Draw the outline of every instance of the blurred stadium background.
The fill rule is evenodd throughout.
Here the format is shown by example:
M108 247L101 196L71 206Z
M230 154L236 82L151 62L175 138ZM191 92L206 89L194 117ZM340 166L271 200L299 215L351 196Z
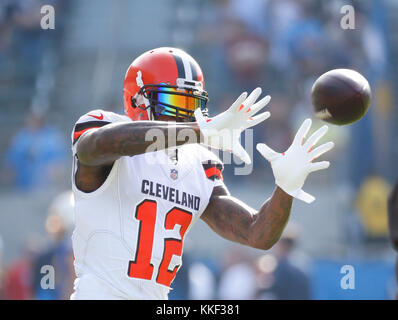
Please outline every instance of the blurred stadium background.
M312 83L323 72L339 67L352 68L362 73L370 82L373 92L371 107L366 116L356 124L345 127L330 126L329 137L337 143L328 156L332 164L330 170L310 176L305 189L318 198L311 206L295 200L291 220L281 241L270 251L264 252L231 243L217 236L201 221L188 234L184 255L184 264L173 284L170 299L392 299L396 289L394 270L395 256L388 239L386 198L397 176L398 148L396 142L398 131L398 110L396 106L398 83L398 2L394 0L333 1L277 0L119 0L115 1L101 0L0 0L0 299L64 299L69 297L73 276L70 236L72 222L70 190L71 155L70 134L77 117L92 109L99 108L122 113L122 87L125 70L134 58L146 50L161 46L176 46L184 49L197 59L204 71L212 116L225 109L240 93L260 86L273 97L270 106L271 118L254 130L254 143L265 141L278 151L285 150L298 126L305 117L312 117L309 95ZM236 176L233 165L226 165L224 179L233 194L257 208L272 191L274 183L269 165L255 153L253 172L248 175ZM40 9L45 3L55 6L55 30L42 30ZM344 30L340 27L341 7L348 4L355 7L355 30ZM54 290L43 290L40 285L42 265L54 265L56 282ZM342 269L347 264L355 269L355 289L341 289Z

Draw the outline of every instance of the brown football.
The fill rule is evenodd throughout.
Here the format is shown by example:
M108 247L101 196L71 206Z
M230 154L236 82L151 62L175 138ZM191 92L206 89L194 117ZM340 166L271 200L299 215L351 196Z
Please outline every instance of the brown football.
M371 90L368 82L365 77L356 71L349 69L334 69L325 73L318 78L313 85L311 93L311 102L313 106L316 117L327 122L338 125L345 125L356 122L364 116L369 108L371 97Z

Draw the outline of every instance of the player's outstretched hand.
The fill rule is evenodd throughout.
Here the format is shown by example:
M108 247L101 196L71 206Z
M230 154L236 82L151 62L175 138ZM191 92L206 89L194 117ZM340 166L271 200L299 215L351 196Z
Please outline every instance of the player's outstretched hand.
M254 115L266 106L272 98L268 95L257 102L256 101L262 92L261 88L256 88L247 98L247 92L242 93L237 100L233 103L231 107L222 113L212 118L205 118L199 108L195 112L195 118L204 138L204 144L208 145L214 148L234 153L239 158L248 164L252 163L250 157L240 143L240 136L243 130L256 125L270 117L270 112L265 112L255 116Z
M271 164L276 184L283 190L290 195L308 203L314 202L315 197L303 191L302 188L309 173L319 170L328 168L331 162L327 161L322 161L313 163L313 160L317 158L334 147L334 142L328 142L314 149L312 148L328 130L328 125L323 126L315 132L304 142L304 140L310 128L312 123L311 119L306 119L299 129L292 144L285 153L277 153L265 144L261 143L257 144L257 149Z

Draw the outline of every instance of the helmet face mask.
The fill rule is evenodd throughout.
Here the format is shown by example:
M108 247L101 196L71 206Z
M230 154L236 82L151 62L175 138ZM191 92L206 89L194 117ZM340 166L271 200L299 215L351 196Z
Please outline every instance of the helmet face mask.
M178 120L189 122L195 121L194 112L197 108L200 108L205 116L208 116L207 107L208 97L206 91L199 91L195 89L189 88L182 89L177 86L169 85L161 83L162 84L151 84L142 86L138 94L142 95L150 104L144 108L136 104L133 97L133 104L142 109L150 108L152 113L156 118L162 115L174 117Z
M133 121L142 120L154 120L162 116L172 117L177 121L195 121L194 112L196 109L200 108L205 116L207 116L207 108L208 96L206 91L204 91L204 80L202 72L199 65L192 57L182 50L174 48L162 47L146 52L134 60L128 69L126 73L124 84L124 96L125 112Z

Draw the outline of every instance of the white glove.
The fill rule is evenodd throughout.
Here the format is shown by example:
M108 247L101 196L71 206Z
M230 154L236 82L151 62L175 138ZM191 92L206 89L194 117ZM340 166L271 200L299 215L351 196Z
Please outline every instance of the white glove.
M302 188L309 173L319 170L329 168L330 161L324 161L312 163L313 160L334 147L334 142L328 142L312 150L313 147L328 130L328 126L324 125L310 136L304 144L304 139L308 132L312 123L311 119L306 119L301 126L296 135L292 144L285 153L277 153L265 144L261 143L257 144L257 150L271 163L276 185L280 187L285 192L294 197L309 203L314 201L315 197L303 191Z
M256 88L247 98L247 92L242 93L237 100L233 103L231 107L222 113L212 118L205 118L199 108L195 112L195 118L204 138L203 143L217 149L234 153L239 158L248 164L252 163L250 157L240 143L240 136L242 131L259 123L265 120L270 116L270 112L265 112L253 117L252 116L266 106L272 98L268 95L256 103L254 103L261 94L261 88Z

